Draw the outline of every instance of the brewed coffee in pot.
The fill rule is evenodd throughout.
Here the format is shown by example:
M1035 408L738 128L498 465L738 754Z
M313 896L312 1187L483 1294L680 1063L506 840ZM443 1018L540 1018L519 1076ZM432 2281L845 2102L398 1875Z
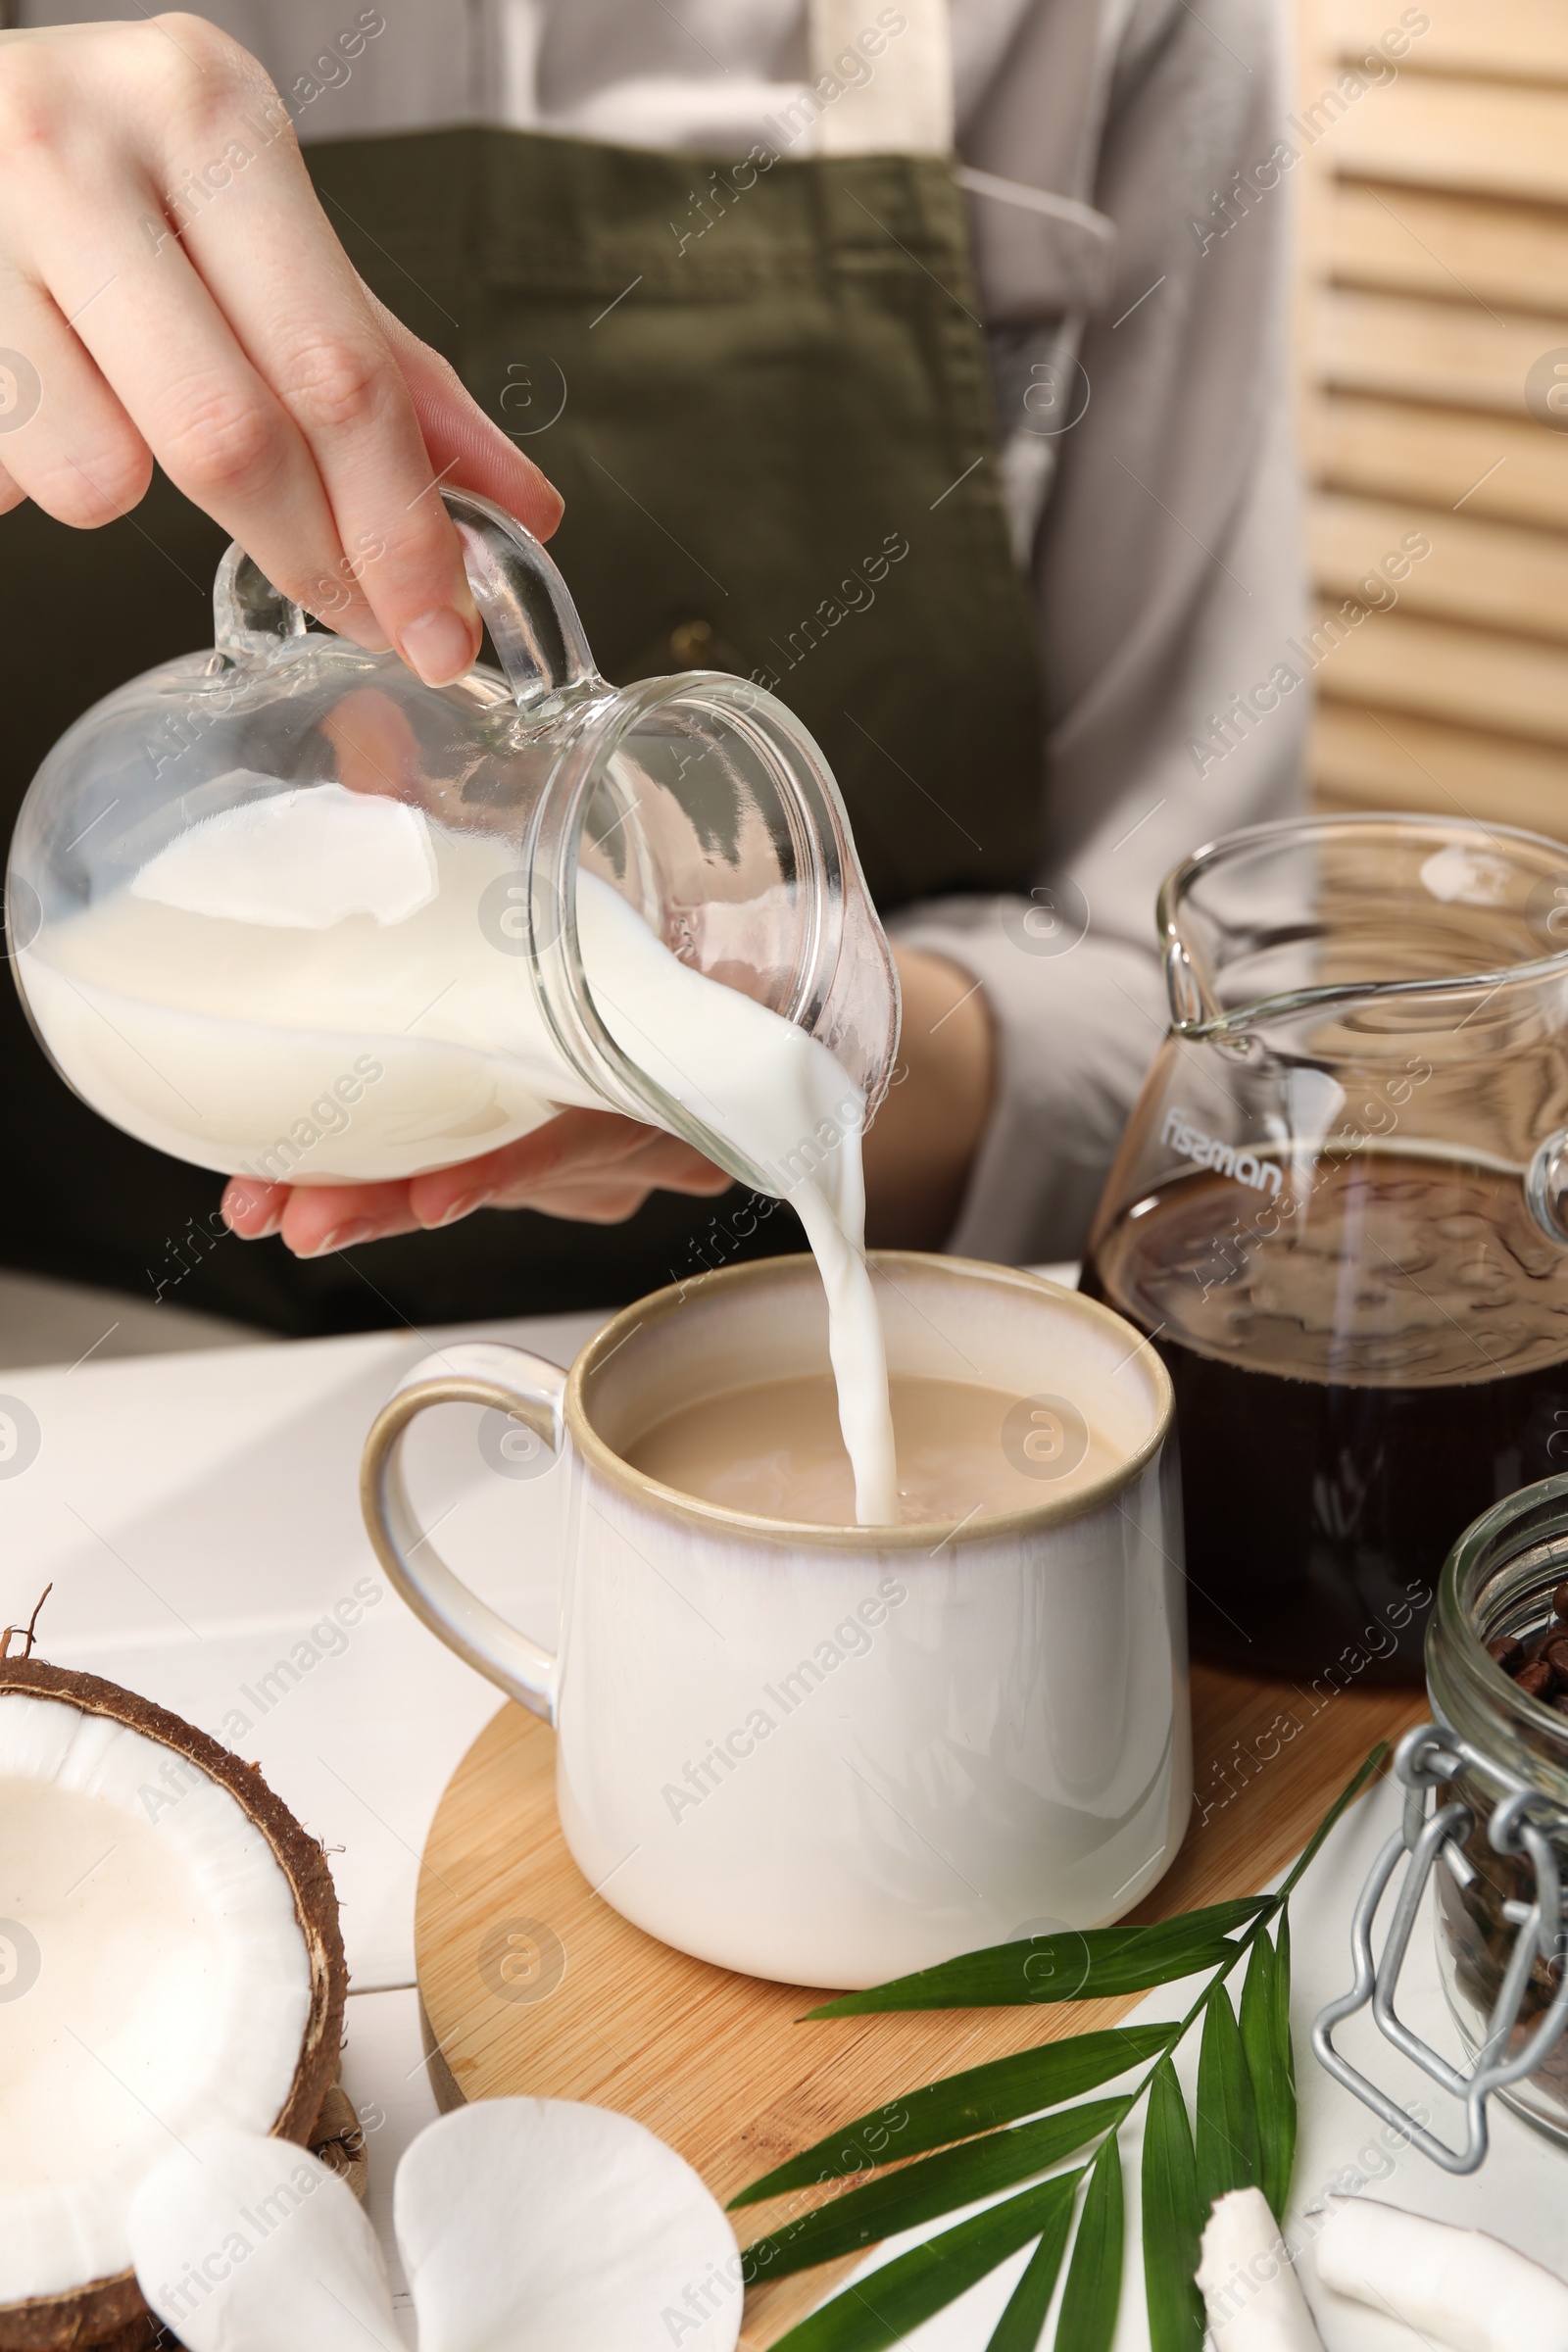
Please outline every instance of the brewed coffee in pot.
M1424 1619L1446 1551L1471 1518L1518 1488L1568 1463L1568 847L1520 832L1433 819L1368 815L1259 827L1203 849L1167 880L1158 910L1174 1020L1129 1125L1092 1234L1083 1284L1152 1337L1176 1384L1194 1646L1252 1671L1285 1673L1322 1696L1358 1679L1418 1678Z

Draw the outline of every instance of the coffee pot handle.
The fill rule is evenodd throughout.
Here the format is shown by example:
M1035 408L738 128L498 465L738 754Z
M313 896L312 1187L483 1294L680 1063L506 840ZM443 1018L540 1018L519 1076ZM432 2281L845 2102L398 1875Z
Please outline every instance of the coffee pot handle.
M551 716L560 697L572 701L601 684L579 616L562 575L544 548L524 526L492 501L466 491L443 489L441 495L462 540L467 579L518 707L532 715ZM306 612L274 587L243 549L233 542L220 564L214 586L215 646L222 653L246 658L275 654L280 646L307 633Z
M419 1413L436 1404L461 1402L492 1407L526 1429L557 1457L564 1444L563 1404L567 1376L561 1368L523 1350L496 1344L470 1343L442 1348L415 1367L382 1409L368 1434L362 1460L361 1505L369 1539L395 1589L424 1625L469 1665L547 1722L555 1721L557 1659L479 1598L438 1555L415 1515L407 1494L401 1459L403 1436Z

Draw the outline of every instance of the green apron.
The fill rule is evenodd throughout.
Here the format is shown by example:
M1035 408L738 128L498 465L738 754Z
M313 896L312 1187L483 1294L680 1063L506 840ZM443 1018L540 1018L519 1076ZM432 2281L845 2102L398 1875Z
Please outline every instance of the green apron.
M475 398L562 488L567 514L553 545L603 668L615 682L699 665L753 674L798 710L822 744L841 783L872 890L884 911L937 891L1006 889L1026 880L1040 831L1043 753L1032 612L1008 550L961 199L942 160L880 156L738 166L507 131L461 129L341 142L307 150L328 216L368 284L455 367ZM793 1214L737 1193L715 1202L660 1194L623 1226L585 1226L513 1210L302 1264L277 1242L245 1245L226 1235L216 1212L221 1180L157 1153L103 1123L55 1076L8 989L0 994L9 1114L0 1164L0 1255L14 1267L107 1285L296 1334L614 1304L710 1262L801 1245ZM26 507L0 521L0 640L11 684L0 776L6 833L36 764L71 719L132 672L211 641L210 590L223 536L160 475L143 506L104 531L76 535Z

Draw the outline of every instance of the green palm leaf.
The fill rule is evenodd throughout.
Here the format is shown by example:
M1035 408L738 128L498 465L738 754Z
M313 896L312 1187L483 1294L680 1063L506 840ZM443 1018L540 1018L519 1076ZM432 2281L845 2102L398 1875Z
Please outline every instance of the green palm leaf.
M1180 2028L1173 2024L1093 2032L1047 2044L962 2071L860 2116L757 2180L731 2200L731 2211L790 2189L867 2171L1032 2115L1075 2097L1160 2053L1175 2041Z
M1249 1925L1269 1907L1270 1898L1251 1898L1213 1905L1152 1926L1094 1930L1021 1939L980 1951L867 1990L853 1992L808 2013L812 2019L921 2009L1037 2004L1105 1996L1146 1989L1217 1965L1235 1954L1229 1931Z
M1240 2033L1254 2092L1260 2146L1260 2184L1277 2219L1282 2220L1294 2164L1297 2124L1297 2102L1290 2026L1290 1952L1288 1916L1282 1915L1275 1946L1264 1932L1258 1936L1251 1951L1240 2006Z
M1029 2240L1066 2225L1082 2173L1074 2171L990 2208L889 2263L849 2287L779 2339L773 2352L881 2352L974 2284Z
M986 2352L1036 2352L1065 2249L1071 2221L1070 2202L1043 2234L988 2344Z
M1124 2215L1120 2144L1113 2136L1102 2146L1090 2175L1054 2336L1055 2352L1108 2352L1116 2330L1122 2280Z
M1178 2024L1094 2033L966 2070L861 2116L751 2184L735 2205L898 2162L901 2168L757 2242L748 2256L772 2252L771 2278L951 2210L1069 2153L1102 2128L1106 2134L1091 2165L1005 2198L877 2270L786 2334L774 2352L883 2352L1032 2239L1037 2241L987 2352L1035 2352L1054 2294L1078 2186L1087 2183L1055 2330L1054 2352L1110 2352L1120 2303L1124 2226L1119 2122L1143 2094L1150 2100L1144 2158L1144 2252L1152 2352L1197 2352L1202 2326L1192 2282L1199 2234L1213 2198L1236 2186L1263 2184L1277 2215L1288 2193L1298 2125L1290 2034L1290 1940L1285 1905L1337 1821L1388 1760L1382 1742L1342 1791L1275 1896L1219 1904L1151 1927L1115 1928L1016 1940L824 2005L812 2017L1058 2002L1137 1991L1205 1970L1219 1972ZM1170 2053L1200 2016L1202 2020L1195 2146ZM1133 2093L1050 2116L1044 2112L1152 2057L1156 2064ZM1246 1951L1250 1956L1239 2023L1224 1982ZM935 2146L944 2151L921 2165L901 2162Z
M1144 2262L1152 2352L1200 2352L1204 2331L1203 2305L1195 2283L1201 2230L1193 2139L1184 2099L1169 2056L1161 2059L1152 2076L1144 2143L1142 2180Z
M988 2135L903 2169L822 2206L752 2243L743 2254L745 2283L775 2279L868 2245L1047 2170L1121 2122L1126 2102L1110 2099L1065 2109L1038 2121Z
M1224 1983L1217 1982L1206 1999L1198 2077L1196 2161L1200 2215L1205 2222L1214 2200L1233 2189L1261 2183L1261 2155L1253 2087L1232 2004Z

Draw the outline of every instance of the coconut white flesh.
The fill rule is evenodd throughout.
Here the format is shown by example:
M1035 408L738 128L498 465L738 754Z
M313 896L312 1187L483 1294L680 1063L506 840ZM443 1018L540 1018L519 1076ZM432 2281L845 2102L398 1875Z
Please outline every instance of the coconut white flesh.
M144 2179L131 2202L128 2223L138 2281L152 2309L191 2352L404 2352L375 2233L351 2190L330 2169L297 2145L223 2126L198 2132Z
M1489 2234L1433 2221L1365 2197L1330 2197L1330 2218L1314 2242L1318 2278L1329 2288L1394 2317L1454 2352L1568 2352L1568 2283Z
M1210 2333L1218 2352L1324 2352L1276 2218L1259 2188L1251 2187L1228 2193L1215 2202L1203 2232L1197 2283L1204 2298Z
M54 1699L10 1691L0 1696L0 2305L68 2290L130 2267L126 2215L136 2184L183 2139L217 2120L266 2132L282 2108L296 2070L311 2004L310 1964L290 1886L267 1839L230 1793L174 1751L128 1728Z
M394 2201L396 2236L417 2313L420 2352L734 2352L742 2315L741 2258L728 2221L696 2173L663 2141L628 2118L592 2105L526 2098L483 2100L446 2115L418 2135L399 2163Z

